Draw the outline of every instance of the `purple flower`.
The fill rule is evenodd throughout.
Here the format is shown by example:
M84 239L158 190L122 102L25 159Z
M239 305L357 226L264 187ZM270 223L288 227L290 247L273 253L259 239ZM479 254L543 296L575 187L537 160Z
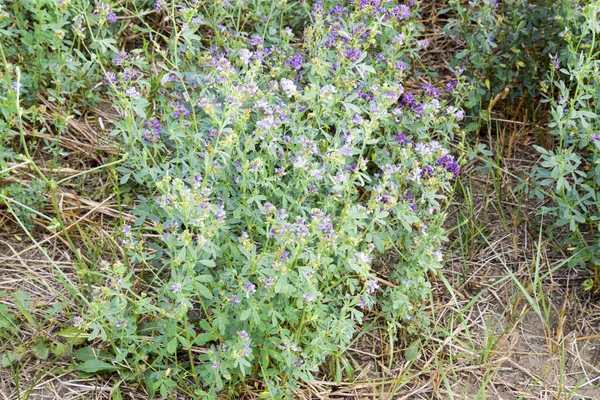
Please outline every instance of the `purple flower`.
M406 135L400 133L396 135L394 139L395 141L402 144L406 144L407 143L407 139Z
M217 361L213 361L212 366L213 369L219 369L221 365L221 363Z
M130 57L128 53L124 51L120 51L114 56L112 61L114 66L119 66L126 62L130 60Z
M264 39L262 37L258 36L254 36L251 41L251 45L254 46L258 46L263 44L264 43Z
M367 280L366 283L368 293L374 293L379 287L379 286L376 280L370 279L371 280Z
M219 209L219 210L215 212L215 216L217 220L217 222L221 223L225 222L226 213L225 212L223 209Z
M421 177L424 178L428 178L432 176L433 176L433 172L434 172L432 167L428 165L425 165L422 170L421 173Z
M125 91L125 93L129 98L134 99L139 99L141 96L140 92L135 87L131 87Z
M130 235L131 231L131 226L127 224L122 227L122 231L123 235L128 236Z
M414 196L410 193L407 192L404 196L409 202L409 203L413 203L411 205L411 209L414 211L416 211L418 207L416 203L415 202Z
M174 108L174 110L171 115L175 119L186 118L190 116L190 110L188 109L180 103L178 102L173 102L172 105Z
M113 12L108 12L106 15L106 21L111 24L116 23L117 21L117 15Z
M361 296L359 300L359 306L361 309L365 309L366 307L365 299L364 296Z
M351 48L353 49L349 49L345 50L343 54L345 58L352 62L356 62L360 59L362 55L362 51L360 49L356 48Z
M156 12L161 12L163 8L164 5L162 0L156 0L155 3L155 8Z
M453 157L449 155L445 155L440 158L436 161L436 166L440 166L444 167L447 171L452 173L453 175L453 179L457 177L460 171L460 167L458 163L455 162Z
M241 340L246 341L250 339L249 334L245 331L243 330L238 332L238 335Z
M156 143L160 141L160 137L162 126L161 121L157 118L152 118L154 119L148 120L144 123L145 129L142 136L145 140L151 143Z
M85 29L84 23L84 19L83 15L77 15L74 19L72 25L71 25L74 30L75 30L77 34L82 36Z
M99 269L100 271L104 271L109 267L109 263L107 261L103 260L102 259L99 263Z
M421 87L421 88L425 93L428 97L429 96L437 98L440 96L440 91L432 85L430 84L426 84Z
M301 297L308 303L312 303L310 302L314 301L314 296L310 294L305 294Z
M241 301L237 295L234 295L232 298L232 302L235 304L240 304L241 302Z
M296 359L298 360L295 360L293 364L295 368L296 367L299 367L303 365L304 363L305 362L301 359Z
M549 53L549 57L552 62L556 70L559 70L561 65L560 60L559 62L559 57L558 53L555 54Z
M458 84L458 81L456 80L451 80L447 82L445 86L447 91L450 93L452 93L456 88Z
M176 283L171 286L171 291L174 293L179 293L181 291L182 287L183 286L179 283Z
M294 70L299 71L302 67L303 59L301 55L300 54L296 54L285 61L284 65L293 69Z
M367 254L363 252L359 252L355 254L356 262L360 264L370 265L371 261L372 261L370 256Z
M417 103L414 95L409 93L404 93L400 102L401 105L408 108L412 108L411 109L415 107Z
M274 283L274 278L272 277L270 277L264 281L264 286L268 288L269 287L271 287Z
M262 210L263 215L273 216L276 214L277 210L275 206L271 203L268 202L263 205Z
M428 48L430 43L428 39L423 39L418 41L417 42L417 46L422 49Z
M256 293L256 287L253 283L249 282L244 285L243 289L246 293L245 295L247 299L250 295L251 294Z
M357 125L361 125L365 123L365 120L358 114L357 114L353 117L352 122L352 124Z
M248 65L251 61L253 54L253 52L252 52L247 49L244 48L240 50L238 54L239 57L245 65Z
M600 141L600 133L596 133L591 136L591 140L594 141Z
M116 289L120 288L122 285L122 279L117 277L112 277L111 280L111 285Z
M391 12L394 17L399 21L410 18L411 14L410 8L406 5L399 5L395 7L394 7Z
M75 328L79 328L83 326L84 322L84 320L81 316L77 316L73 318L73 325Z
M280 82L281 87L288 97L292 97L293 96L297 93L297 89L292 80L286 79L287 78L282 78Z
M111 71L108 71L104 77L105 84L110 87L112 88L117 86L119 82L119 79L115 73Z

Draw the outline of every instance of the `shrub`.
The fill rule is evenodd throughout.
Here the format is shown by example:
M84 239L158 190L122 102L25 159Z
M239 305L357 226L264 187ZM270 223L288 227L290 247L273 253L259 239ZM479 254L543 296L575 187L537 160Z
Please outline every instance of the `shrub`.
M451 65L464 68L465 72L475 83L474 89L466 94L468 100L466 104L479 119L489 120L489 108L494 97L499 96L507 87L510 98L518 101L524 98L537 99L541 94L539 84L548 69L550 62L547 56L549 52L555 53L560 41L560 36L563 26L559 17L563 8L559 4L568 3L571 7L572 1L555 2L551 1L509 0L505 1L489 0L449 0L449 4L453 14L445 28L445 33L463 45L464 48L453 56Z
M562 20L566 26L563 32L564 43L559 52L548 55L552 62L545 84L545 95L550 111L549 132L554 139L552 148L535 147L541 154L542 161L535 167L532 179L541 186L532 193L542 198L547 197L544 189L550 191L552 201L540 211L550 218L553 228L565 226L571 232L566 238L567 245L575 250L570 262L570 266L592 267L596 271L595 285L600 281L598 272L600 252L598 244L599 232L598 222L600 218L598 193L600 189L600 125L597 120L600 110L599 58L600 50L597 43L599 2L594 0L580 9L566 4L562 9Z
M392 336L398 331L417 333L428 325L423 305L430 293L426 273L441 266L445 200L460 167L444 146L458 132L462 111L435 83L409 90L410 71L427 42L419 37L418 9L391 2L317 2L299 7L281 0L277 19L252 17L240 24L241 7L250 7L248 16L270 15L275 10L268 1L249 4L219 2L219 6L203 8L198 1L180 9L159 6L158 14L175 39L166 42L168 48L150 54L148 46L116 53L104 81L123 117L114 132L129 150L128 166L121 168L123 185L134 185L145 190L134 212L139 217L134 226L122 227L127 258L104 263L96 270L90 310L73 320L77 328L89 331L89 338L109 341L102 359L118 361L123 378L143 380L149 393L165 396L176 386L190 396L205 398L225 389L236 394L247 379L261 378L266 397L289 397L300 379L307 381L330 356L339 357L370 310L384 318ZM115 370L116 366L89 359L85 351L79 353L84 371ZM373 270L372 260L390 251L396 256L390 272ZM303 25L287 28L288 18Z
M521 102L526 98L532 99L531 108L538 111L534 118L546 125L551 138L549 147L535 146L541 155L541 162L533 168L531 184L521 184L516 188L546 201L539 214L548 228L548 234L554 234L568 248L574 251L569 263L572 266L590 267L595 271L594 279L586 282L587 289L600 283L598 235L598 186L600 182L598 159L600 132L598 122L598 97L600 90L598 83L598 47L596 37L598 30L598 2L560 1L513 1L475 0L465 5L463 1L449 1L456 16L446 25L446 32L464 45L465 49L457 54L453 63L464 67L467 75L476 83L473 91L469 85L463 85L463 94L469 98L466 104L479 117L488 121L492 98L506 87L510 89L513 99Z

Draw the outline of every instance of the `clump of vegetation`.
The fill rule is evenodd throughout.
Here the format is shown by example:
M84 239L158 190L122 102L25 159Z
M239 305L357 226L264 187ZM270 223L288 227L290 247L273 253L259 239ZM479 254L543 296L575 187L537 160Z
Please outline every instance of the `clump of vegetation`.
M113 343L113 357L136 366L122 374L145 381L148 392L166 394L183 381L189 396L213 396L222 389L235 390L248 378L260 378L269 396L290 396L298 380L307 381L330 356L340 360L368 309L380 313L394 337L395 332L417 333L429 325L421 307L430 293L426 273L441 266L445 199L460 167L444 144L458 133L463 111L434 82L413 90L403 86L413 75L409 70L427 43L421 37L416 8L377 2L350 2L333 5L318 2L306 10L302 31L279 25L286 17L258 19L241 33L228 21L212 26L226 11L234 22L241 5L210 11L193 4L180 10L161 9L159 15L171 24L177 39L154 61L159 68L153 70L143 47L115 53L104 83L124 116L113 133L124 139L129 155L121 183L131 180L147 189L134 213L140 217L133 226L122 227L129 258L98 266L90 310L76 319L76 326ZM396 260L391 273L383 276L372 268L372 260L393 250ZM259 3L251 14L269 15L270 5Z

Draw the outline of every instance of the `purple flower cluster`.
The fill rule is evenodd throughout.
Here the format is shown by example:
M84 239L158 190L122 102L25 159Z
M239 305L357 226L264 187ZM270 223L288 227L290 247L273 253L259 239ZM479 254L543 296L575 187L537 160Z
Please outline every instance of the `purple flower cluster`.
M558 53L555 54L549 53L549 57L553 64L556 70L559 70L561 66Z
M415 201L415 200L414 196L410 193L407 192L404 196L409 202L412 210L415 211L417 210L418 206Z
M161 121L157 118L155 118L145 121L144 125L145 129L142 134L143 139L150 143L156 143L160 141L161 137L161 133L162 125Z
M411 12L410 8L406 5L399 5L395 7L391 10L391 12L392 16L396 18L399 21L410 18L411 14Z
M248 282L244 285L243 289L245 293L245 297L249 299L250 295L256 293L256 285L250 282Z
M361 50L357 48L352 48L344 51L343 56L352 62L356 62L361 58L362 54L363 54Z
M421 88L425 94L426 95L432 97L439 98L440 94L440 93L439 89L435 88L433 85L429 84L426 84L421 87Z
M445 155L440 158L436 161L436 166L441 166L447 170L449 172L453 174L453 179L457 177L458 176L460 171L460 167L459 165L454 159L451 155Z
M84 319L80 316L77 316L73 318L73 325L75 328L79 328L83 327L84 323Z
M458 81L454 79L449 81L448 81L445 86L447 91L450 93L453 93L455 89L456 89L458 85Z
M370 279L365 282L367 288L367 292L370 293L374 293L378 288L379 290L379 286L376 280Z
M315 299L313 295L309 294L305 294L301 297L308 303L312 303L314 300Z
M114 66L120 66L125 63L131 60L130 54L125 51L121 51L117 53L116 53L112 61Z
M173 107L173 111L172 111L171 115L174 119L187 118L190 116L190 110L188 109L183 105L180 102L174 101L171 103L171 107Z
M182 287L183 286L179 283L176 283L171 286L171 292L174 293L179 293L181 291Z
M425 179L432 177L434 174L433 168L431 166L427 165L425 165L422 169L421 173L421 177Z
M289 67L294 70L298 71L302 68L303 60L302 56L299 54L297 54L287 59L284 64L287 67Z
M112 12L108 12L106 15L106 21L111 24L113 24L117 22L117 17L116 13Z

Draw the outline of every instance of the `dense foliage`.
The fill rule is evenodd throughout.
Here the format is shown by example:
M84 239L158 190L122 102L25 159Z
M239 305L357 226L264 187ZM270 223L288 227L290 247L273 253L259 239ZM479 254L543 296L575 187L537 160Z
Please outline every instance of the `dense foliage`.
M440 266L444 199L460 168L443 144L459 132L457 122L464 117L449 92L429 83L413 91L403 86L417 73L409 71L428 42L420 37L417 8L395 3L361 2L304 4L298 9L284 2L277 7L268 2L215 4L205 9L198 1L177 9L156 6L155 16L170 24L172 37L157 55L147 51L157 42L144 42L141 47L115 52L102 80L123 116L114 131L129 151L127 166L121 167L121 183L139 185L145 190L134 213L139 217L134 226L124 226L122 235L130 258L103 263L95 273L98 283L89 289L93 295L90 311L76 318L76 326L113 343L116 358L136 366L122 375L144 380L148 391L166 396L169 390L184 381L187 392L198 396L212 395L226 387L236 389L247 377L260 377L269 396L289 396L297 380L310 380L321 364L332 356L339 360L368 309L378 310L391 331L417 332L428 325L421 308L429 295L426 273ZM396 255L390 272L381 277L372 267L372 260L391 251ZM80 26L81 36L101 36L102 26Z
M550 139L535 146L542 158L534 168L531 182L519 185L519 189L548 202L539 212L550 234L554 234L574 251L569 264L595 269L595 287L600 281L598 259L600 252L597 242L599 231L599 200L597 194L600 182L598 155L600 135L598 121L598 61L599 49L596 36L599 30L598 16L600 3L596 1L516 1L477 0L468 2L454 1L449 2L455 14L446 27L447 34L463 43L464 49L455 55L454 64L463 66L474 84L474 89L465 92L466 104L477 118L490 122L490 109L495 99L506 90L514 101L508 104L517 112L525 110L548 131ZM585 284L590 289L592 281Z

